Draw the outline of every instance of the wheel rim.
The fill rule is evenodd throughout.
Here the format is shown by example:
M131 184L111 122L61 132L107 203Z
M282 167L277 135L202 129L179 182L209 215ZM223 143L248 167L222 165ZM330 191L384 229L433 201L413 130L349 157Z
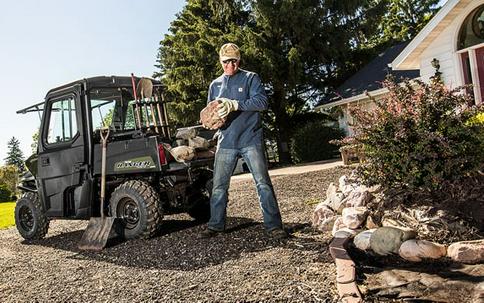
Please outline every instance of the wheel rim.
M139 213L139 209L137 203L133 200L129 198L124 198L119 201L119 203L117 209L117 215L123 219L126 224L125 228L128 229L132 229L136 227L139 222L140 215Z
M24 206L20 208L19 213L20 225L23 229L27 231L31 231L33 228L35 223L33 214L32 209L26 206Z

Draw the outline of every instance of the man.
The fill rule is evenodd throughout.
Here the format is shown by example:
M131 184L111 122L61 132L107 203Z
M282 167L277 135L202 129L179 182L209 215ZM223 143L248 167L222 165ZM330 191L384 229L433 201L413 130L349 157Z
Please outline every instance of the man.
M287 238L287 234L283 227L279 208L268 172L263 143L263 134L260 111L267 110L267 100L261 80L257 74L239 68L240 62L240 52L238 46L232 43L227 43L222 46L219 52L219 57L224 73L210 84L208 95L208 103L217 99L220 103L218 107L218 115L226 120L225 124L218 130L218 144L215 157L213 187L210 204L211 216L207 228L200 236L207 239L225 231L226 210L228 199L228 191L231 176L239 156L244 159L255 181L265 228L269 236L278 239Z

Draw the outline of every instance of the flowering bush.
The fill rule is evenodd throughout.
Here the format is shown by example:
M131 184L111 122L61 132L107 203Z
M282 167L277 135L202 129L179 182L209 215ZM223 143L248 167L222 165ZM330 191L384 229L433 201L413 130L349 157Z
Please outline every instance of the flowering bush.
M377 108L370 112L351 110L356 120L355 131L355 140L363 146L366 158L366 162L358 168L358 175L368 184L379 184L387 188L403 187L401 188L439 190L445 180L454 180L482 169L484 160L484 124L482 120L483 107L469 106L471 100L464 95L458 93L461 89L449 90L441 82L433 81L429 84L419 81L405 82L402 86L387 80L384 84L390 91L385 99L377 103Z

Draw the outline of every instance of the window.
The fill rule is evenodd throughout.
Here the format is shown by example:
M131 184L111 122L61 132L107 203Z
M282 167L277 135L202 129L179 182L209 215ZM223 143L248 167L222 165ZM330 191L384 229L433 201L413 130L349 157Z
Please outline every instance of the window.
M469 95L473 96L476 104L482 103L484 100L484 5L481 5L469 14L464 21L459 32L458 47L458 55L459 53L462 69L462 76L464 84L472 84L472 88L468 90Z
M459 45L458 49L464 49L477 44L484 43L484 5L481 6L472 11L470 15L465 19L463 24L462 24L459 36Z
M93 130L95 130L105 126L110 127L115 130L125 130L134 129L134 122L133 109L132 105L134 101L129 90L118 88L97 88L90 91L90 104Z
M75 102L73 97L68 97L68 98L57 100L53 102L50 110L49 129L48 127L47 142L48 144L61 143L71 141L78 132L76 114Z

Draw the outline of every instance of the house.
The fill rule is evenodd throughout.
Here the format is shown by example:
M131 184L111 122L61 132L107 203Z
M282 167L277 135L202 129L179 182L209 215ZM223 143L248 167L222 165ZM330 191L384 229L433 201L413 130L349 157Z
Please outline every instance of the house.
M377 73L382 71L384 65L388 64L386 72L397 76L397 81L403 77L412 78L418 77L426 83L437 72L441 72L440 76L446 86L453 88L467 84L473 84L473 89L468 92L473 95L476 104L482 103L484 99L484 0L448 0L438 12L418 34L414 39L404 46L400 45L386 51L371 62L337 89L341 97L333 99L328 103L317 106L314 110L325 111L334 107L340 107L342 115L339 120L340 127L346 130L347 134L351 134L351 117L348 112L348 107L352 105L368 109L375 105L370 101L369 95L376 100L383 98L387 91L378 84L382 75Z
M315 111L325 111L335 107L339 109L339 117L338 121L339 127L345 131L347 135L351 135L352 131L351 128L352 118L349 112L349 108L356 105L361 108L370 109L375 105L372 100L379 100L385 96L388 90L382 86L382 82L391 74L397 83L407 79L413 79L419 76L419 70L393 70L388 66L409 43L403 43L389 48L384 51L371 61L359 71L348 79L340 86L336 90L333 96L323 104L315 107Z
M473 93L476 105L482 103L484 96L484 0L449 0L421 31L393 61L391 65L394 70L420 69L420 76L422 80L427 82L435 72L431 62L440 65L441 78L446 86L453 88L467 84L473 84Z

